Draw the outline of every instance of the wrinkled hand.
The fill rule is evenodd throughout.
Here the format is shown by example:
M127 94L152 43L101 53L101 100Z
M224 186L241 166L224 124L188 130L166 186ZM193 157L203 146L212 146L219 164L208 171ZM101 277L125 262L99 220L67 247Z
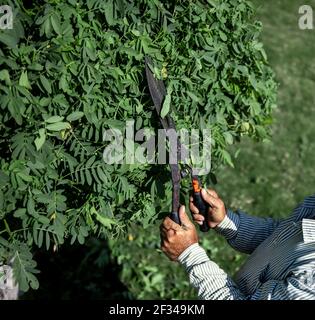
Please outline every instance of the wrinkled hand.
M194 225L190 220L185 211L185 207L181 206L179 210L179 214L180 220L182 225L181 226L174 222L168 217L165 218L160 228L161 240L161 248L162 250L170 260L175 261L177 260L181 253L191 245L198 242L198 237L196 229Z
M223 220L226 215L226 211L225 206L223 202L215 191L211 189L206 190L202 188L201 193L201 195L204 200L211 206L209 206L208 215L208 223L210 228L215 228L219 223L223 221ZM190 197L190 209L192 213L193 217L193 219L197 224L202 225L202 224L204 220L204 216L200 214L199 215L199 211L195 206L193 202L193 197Z

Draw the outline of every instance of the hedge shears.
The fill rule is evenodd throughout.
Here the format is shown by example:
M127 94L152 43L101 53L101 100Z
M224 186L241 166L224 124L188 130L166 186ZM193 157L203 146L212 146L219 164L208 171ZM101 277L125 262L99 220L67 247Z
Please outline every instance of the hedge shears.
M154 104L158 116L163 128L166 132L171 129L176 130L175 124L171 116L168 113L163 119L160 114L167 93L165 85L163 81L155 78L149 66L153 67L152 60L146 56L145 61L146 78L148 83L150 94ZM182 151L184 147L177 138L177 164L170 164L172 183L172 209L170 217L173 221L180 225L181 224L178 212L180 204L180 183L181 179L185 174L185 172L181 170L178 162L182 155ZM191 167L187 165L190 172L192 184L194 203L198 209L199 213L203 215L205 219L200 228L201 232L206 232L209 230L208 219L208 213L209 205L202 199L201 192L201 183L199 177L193 174L193 171Z

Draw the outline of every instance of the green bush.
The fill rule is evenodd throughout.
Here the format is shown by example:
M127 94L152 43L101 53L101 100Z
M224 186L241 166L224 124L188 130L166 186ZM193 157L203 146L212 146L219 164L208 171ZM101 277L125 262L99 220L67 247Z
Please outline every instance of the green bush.
M14 1L14 29L0 31L0 103L1 107L0 122L1 167L0 176L0 259L6 263L13 258L15 274L22 290L38 287L36 264L32 257L31 251L37 247L55 251L62 244L84 243L86 238L92 236L116 239L132 223L145 228L159 218L158 213L170 211L171 185L167 166L105 164L101 157L106 144L102 139L104 131L112 127L124 129L126 119L135 119L136 129L143 127L157 129L159 125L144 79L144 55L150 55L155 63L155 74L166 81L171 100L171 112L178 128L211 128L213 140L212 156L213 166L233 163L227 148L245 134L259 140L267 137L266 127L271 121L271 112L274 106L276 86L262 46L258 39L262 24L253 20L253 9L246 0L174 1L142 0L86 0L48 0L35 2L24 8L21 1ZM183 194L187 193L190 183L185 180Z

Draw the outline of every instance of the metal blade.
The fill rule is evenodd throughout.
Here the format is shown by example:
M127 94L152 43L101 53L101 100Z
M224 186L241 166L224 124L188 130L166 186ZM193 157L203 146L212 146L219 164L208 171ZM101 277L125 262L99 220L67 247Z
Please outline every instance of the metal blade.
M160 116L161 109L167 92L163 81L155 78L151 70L150 69L149 65L153 65L151 58L150 58L146 56L145 58L145 62L146 76L149 87L149 90L154 104L159 116Z
M149 88L150 94L161 123L164 129L164 130L173 129L175 130L175 126L173 121L169 115L163 119L160 115L161 109L167 92L163 81L156 79L150 69L149 65L153 65L151 58L145 56L145 62L146 76ZM180 169L178 164L170 164L171 171L172 183L173 187L172 198L172 212L171 216L174 221L180 224L180 222L178 214L178 210L180 203L179 199L180 195L180 182L181 178ZM177 151L176 151L178 156L180 156L180 152L181 146L178 139Z

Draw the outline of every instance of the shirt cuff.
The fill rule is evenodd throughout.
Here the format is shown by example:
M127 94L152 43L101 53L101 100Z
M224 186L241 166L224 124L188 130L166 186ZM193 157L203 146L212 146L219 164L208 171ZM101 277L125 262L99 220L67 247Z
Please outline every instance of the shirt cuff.
M202 247L200 247L198 243L195 243L190 246L181 253L181 254L178 258L179 263L182 264L187 271L192 267L199 264L210 261L210 260L205 251Z
M240 222L240 220L239 215L230 210L229 209L225 217L214 229L218 233L223 235L227 240L234 238L237 234Z

